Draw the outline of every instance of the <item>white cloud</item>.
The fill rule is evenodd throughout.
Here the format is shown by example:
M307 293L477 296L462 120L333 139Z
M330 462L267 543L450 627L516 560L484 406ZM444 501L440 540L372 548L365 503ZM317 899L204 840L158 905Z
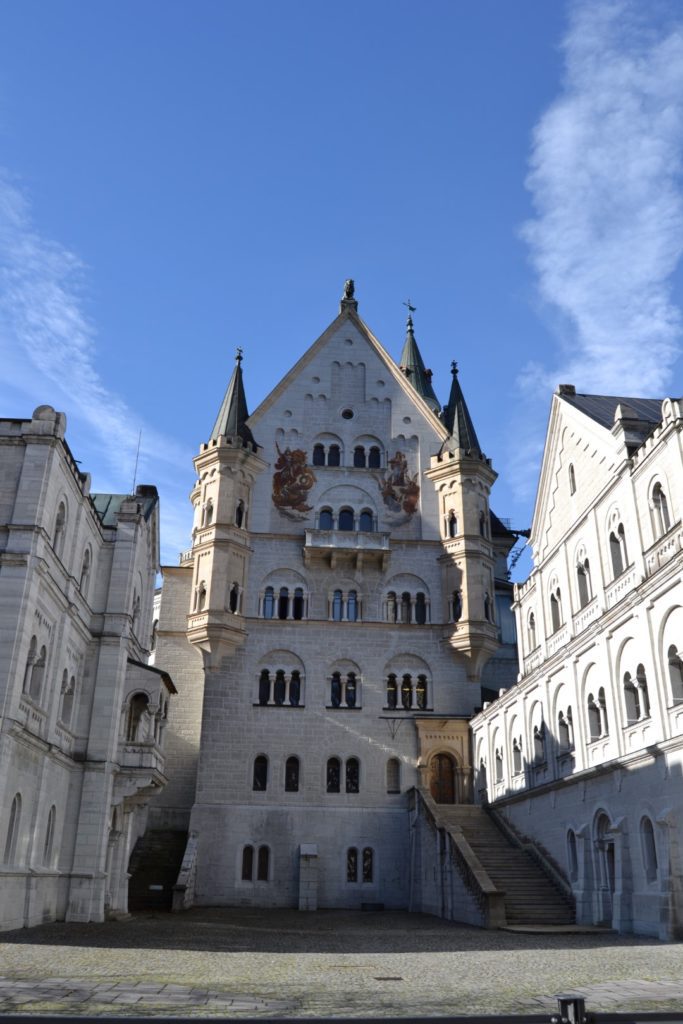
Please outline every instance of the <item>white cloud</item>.
M140 430L143 436L137 479L156 483L162 494L162 525L169 524L162 534L166 560L175 560L175 551L168 551L168 543L186 545L181 538L181 521L190 526L186 490L192 480L191 453L173 440L158 434L129 408L124 400L105 386L96 368L95 330L83 310L82 287L84 268L77 256L58 243L42 237L32 223L27 199L6 174L0 174L0 351L3 369L0 385L1 415L29 416L35 404L50 404L67 413L69 442L85 468L93 474L93 490L123 491L131 486Z
M574 383L579 391L656 396L665 394L678 353L681 328L680 312L672 302L670 280L683 248L683 198L680 182L683 148L683 25L677 24L657 29L645 21L645 7L625 0L575 3L564 43L565 73L562 93L536 125L527 183L537 216L523 227L543 299L567 317L569 329L563 331L556 365L530 365L520 379L527 392L548 394L560 381Z

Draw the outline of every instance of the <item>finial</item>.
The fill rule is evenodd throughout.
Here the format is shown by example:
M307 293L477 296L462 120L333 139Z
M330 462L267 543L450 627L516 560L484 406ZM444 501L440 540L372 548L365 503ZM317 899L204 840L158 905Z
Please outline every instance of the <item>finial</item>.
M240 346L236 350L236 352L235 359L237 364L240 365L243 359L243 350Z
M353 300L355 292L355 283L353 279L347 279L344 284L343 300Z
M451 363L451 371L452 375L456 376L458 373L458 365L457 363L454 359Z

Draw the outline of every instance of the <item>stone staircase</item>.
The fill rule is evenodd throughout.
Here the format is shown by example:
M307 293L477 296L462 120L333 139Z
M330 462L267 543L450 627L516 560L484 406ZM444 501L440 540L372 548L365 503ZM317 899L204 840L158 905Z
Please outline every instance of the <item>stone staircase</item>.
M128 901L129 911L156 910L171 910L173 895L173 888L179 874L187 841L187 833L181 831L156 830L148 831L137 841L130 858L128 871L130 875Z
M448 830L459 829L496 888L505 893L504 900L507 924L513 926L556 925L569 925L575 922L575 912L569 898L549 878L534 859L522 849L512 844L482 807L474 805L441 805L435 805L437 823Z

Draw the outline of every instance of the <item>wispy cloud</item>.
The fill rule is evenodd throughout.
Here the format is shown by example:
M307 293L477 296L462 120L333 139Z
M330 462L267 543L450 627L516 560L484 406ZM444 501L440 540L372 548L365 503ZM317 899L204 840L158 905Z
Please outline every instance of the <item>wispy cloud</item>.
M665 16L664 8L621 0L583 1L570 7L570 22L562 47L565 63L562 93L541 118L534 131L528 180L536 216L521 229L529 248L547 318L553 322L554 357L525 366L519 382L529 398L543 398L545 409L550 393L559 382L573 383L580 391L653 396L665 395L679 351L681 316L671 297L671 278L683 250L683 195L681 184L683 149L683 24L652 25L647 12ZM538 429L527 422L527 437L522 446L527 453L536 446ZM529 490L528 470L520 476L521 489Z
M83 311L83 285L86 271L78 257L59 243L43 237L33 224L27 197L5 173L0 173L0 347L3 369L0 393L3 403L2 415L30 415L34 404L49 403L67 413L69 438L78 458L80 441L91 459L96 451L98 465L83 466L93 473L93 488L104 490L125 490L131 486L140 429L143 436L138 477L157 483L166 499L167 513L162 500L162 515L169 525L163 538L166 547L186 544L179 525L185 519L186 495L178 491L178 466L191 468L191 454L182 446L155 431L130 409L124 400L105 386L96 368L95 328ZM21 408L9 410L10 401L23 403Z

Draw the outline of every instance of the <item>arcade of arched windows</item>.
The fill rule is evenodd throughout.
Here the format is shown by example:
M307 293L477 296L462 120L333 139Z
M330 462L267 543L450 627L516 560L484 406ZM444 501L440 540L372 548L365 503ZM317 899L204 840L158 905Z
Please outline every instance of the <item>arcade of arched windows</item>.
M259 597L259 617L267 619L273 619L299 621L308 617L308 596L303 587L283 585L278 587L269 585L262 592Z
M671 529L672 523L672 518L666 492L661 482L657 480L651 488L649 502L654 540L657 540L665 535Z
M348 468L359 468L380 469L383 464L383 452L379 443L367 442L353 444L350 449L350 457L347 464L344 449L340 442L334 441L318 441L313 445L312 456L312 465L316 467L339 467L346 464Z
M263 667L259 672L257 702L259 706L304 707L304 679L302 669L289 667Z
M321 508L317 514L317 529L326 531L359 532L377 532L377 519L372 509L365 507L358 510L348 504L336 510L328 506Z
M339 622L355 622L361 620L362 603L358 592L355 588L345 589L338 588L331 591L328 597L328 620Z
M429 708L430 686L426 673L416 673L408 672L402 673L390 672L386 678L386 710L425 710Z
M333 670L329 680L329 708L348 708L353 709L361 707L360 677L357 671L350 670L346 671Z
M411 591L407 590L390 590L384 595L382 603L382 616L384 621L393 623L425 625L431 621L431 604L429 596L426 590Z

